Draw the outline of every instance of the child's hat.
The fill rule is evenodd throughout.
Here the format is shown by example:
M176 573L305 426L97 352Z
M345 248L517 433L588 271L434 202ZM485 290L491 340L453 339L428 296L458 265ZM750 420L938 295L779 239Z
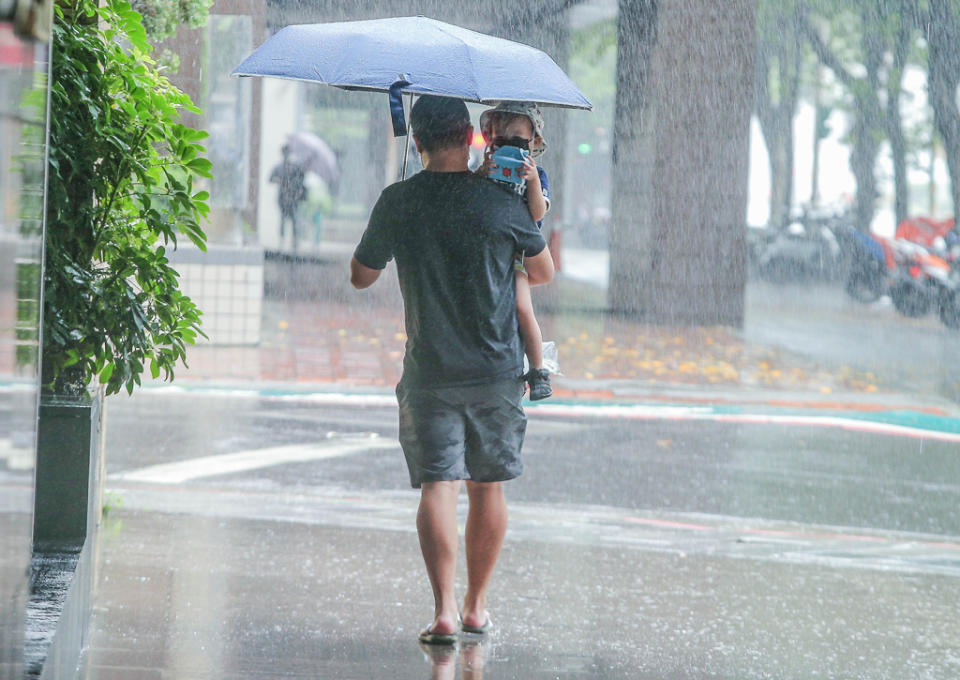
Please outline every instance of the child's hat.
M544 120L542 113L536 104L531 102L508 102L500 102L495 108L489 109L482 113L479 120L481 130L484 136L488 138L494 115L518 115L527 117L531 122L535 136L540 138L540 144L530 150L531 156L539 156L546 150L547 144L543 136Z

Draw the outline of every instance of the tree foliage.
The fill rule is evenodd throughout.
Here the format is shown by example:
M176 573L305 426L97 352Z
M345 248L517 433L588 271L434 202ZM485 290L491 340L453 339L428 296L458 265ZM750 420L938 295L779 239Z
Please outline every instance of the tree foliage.
M212 0L131 0L131 8L141 14L144 28L152 40L161 41L176 34L181 25L197 28L204 25L207 21Z
M206 237L199 223L208 215L208 194L193 187L196 177L210 177L211 166L200 143L208 134L177 122L182 111L199 112L190 99L157 70L141 17L126 0L68 0L55 6L50 96L51 100L45 281L43 376L45 389L58 393L78 393L98 378L110 394L124 387L131 393L148 365L153 376L172 380L174 366L185 359L185 349L200 332L200 310L179 290L178 275L167 260L166 249L182 235L204 250Z
M832 71L837 79L847 90L853 102L851 169L857 180L857 222L861 229L868 229L874 214L877 195L875 169L880 146L884 138L890 142L894 164L897 218L904 219L907 208L906 143L900 110L903 74L917 35L918 0L857 0L850 2L835 0L802 0L800 27L821 63Z

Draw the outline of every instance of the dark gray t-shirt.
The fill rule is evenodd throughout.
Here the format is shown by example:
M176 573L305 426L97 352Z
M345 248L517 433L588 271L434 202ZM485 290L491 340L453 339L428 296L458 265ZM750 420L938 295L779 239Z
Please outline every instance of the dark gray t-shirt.
M411 386L475 384L522 374L522 345L518 334L513 260L516 252L531 256L541 253L546 243L531 218L525 203L516 195L493 182L469 172L443 173L425 171L384 189L354 255L362 265L381 270L395 257L404 306L407 338L403 374L404 383Z

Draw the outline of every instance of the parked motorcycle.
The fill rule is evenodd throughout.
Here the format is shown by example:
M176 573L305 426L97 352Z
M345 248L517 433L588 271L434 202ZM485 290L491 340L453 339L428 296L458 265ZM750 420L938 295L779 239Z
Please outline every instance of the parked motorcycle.
M850 258L849 267L845 284L845 290L850 297L860 302L867 303L876 301L889 290L891 276L896 269L895 257L891 248L884 240L856 229L852 229L845 234L844 242Z
M793 283L816 279L825 280L835 279L843 268L844 254L834 230L834 226L824 219L801 218L792 222L784 229L772 233L761 243L755 244L753 256L758 273L766 280L778 284Z

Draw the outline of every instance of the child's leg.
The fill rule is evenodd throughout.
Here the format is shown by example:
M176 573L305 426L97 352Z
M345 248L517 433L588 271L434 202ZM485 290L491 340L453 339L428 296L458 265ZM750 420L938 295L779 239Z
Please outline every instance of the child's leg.
M542 335L534 313L529 282L525 273L516 272L516 294L518 323L525 348L525 353L531 368L542 368L543 359L542 350Z

